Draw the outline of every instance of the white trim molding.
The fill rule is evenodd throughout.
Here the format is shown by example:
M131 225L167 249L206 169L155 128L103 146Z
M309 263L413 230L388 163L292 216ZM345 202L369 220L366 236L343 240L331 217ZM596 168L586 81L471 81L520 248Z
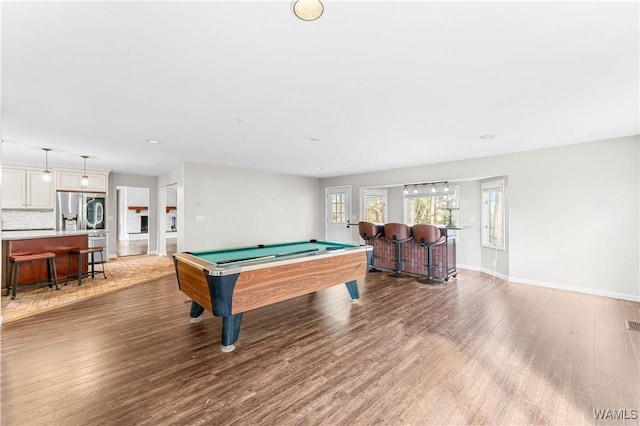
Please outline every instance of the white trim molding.
M563 284L539 281L516 277L509 277L508 281L521 284L530 285L555 289L593 295L625 300L636 302L640 302L640 296L636 295L620 293L602 290L568 285Z
M458 264L456 268L477 271L502 279L510 283L529 285L579 293L625 300L635 302L640 302L640 295L635 295L601 290L555 283L534 280L523 278L506 276L489 269L475 266Z

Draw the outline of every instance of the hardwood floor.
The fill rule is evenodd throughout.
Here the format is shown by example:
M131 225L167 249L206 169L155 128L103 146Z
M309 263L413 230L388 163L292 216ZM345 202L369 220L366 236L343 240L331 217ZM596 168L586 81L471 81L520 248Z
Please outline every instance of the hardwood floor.
M5 323L17 320L46 311L55 309L93 297L101 296L106 293L135 285L145 281L158 278L162 276L175 274L173 259L167 256L147 255L110 259L105 265L107 279L104 279L102 273L97 273L93 279L89 277L84 278L82 286L78 286L76 280L70 280L69 285L64 285L65 281L61 279L59 292L46 286L24 290L19 288L15 301L5 294L4 288L0 300L1 314ZM95 268L101 270L101 264Z
M352 304L343 285L245 313L235 352L220 352L221 320L206 312L203 322L193 324L188 321L188 298L178 291L174 277L166 277L1 326L1 422L7 425L141 425L358 424L639 424L637 419L595 421L593 409L626 409L627 418L640 408L640 333L625 329L625 319L640 321L639 303L502 282L480 273L461 270L457 279L444 286L424 286L410 278L397 280L382 274L370 274L360 286L361 302Z
M122 240L118 239L116 245L117 255L118 257L131 256L143 255L148 253L148 239L140 240Z

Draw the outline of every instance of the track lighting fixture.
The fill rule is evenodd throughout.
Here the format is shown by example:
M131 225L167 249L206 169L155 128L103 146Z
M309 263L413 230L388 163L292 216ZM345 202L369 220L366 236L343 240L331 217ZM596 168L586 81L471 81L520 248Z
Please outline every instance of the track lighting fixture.
M448 182L449 181L438 181L436 182L431 182L411 184L404 185L404 195L409 194L409 188L413 187L412 192L413 194L417 194L421 192L421 188L423 192L428 188L431 193L437 193L439 188L443 192L449 192L450 188Z

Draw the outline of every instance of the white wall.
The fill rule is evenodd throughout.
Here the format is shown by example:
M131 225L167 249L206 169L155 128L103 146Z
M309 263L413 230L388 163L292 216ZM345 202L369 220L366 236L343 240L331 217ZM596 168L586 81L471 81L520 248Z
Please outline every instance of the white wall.
M639 136L628 137L504 155L320 180L321 189L332 186L351 185L356 194L361 187L367 187L440 180L477 180L497 176L506 176L508 180L507 194L508 220L508 276L514 281L555 287L640 301L640 252L638 235L640 231L640 185ZM354 199L354 211L358 211L360 200Z
M195 251L317 238L324 236L324 228L321 224L323 208L318 179L278 174L221 166L186 163L184 167L184 207L178 201L178 218L184 211L184 224L178 223L178 229L184 230L184 246L178 245L178 251ZM177 197L180 202L180 189Z

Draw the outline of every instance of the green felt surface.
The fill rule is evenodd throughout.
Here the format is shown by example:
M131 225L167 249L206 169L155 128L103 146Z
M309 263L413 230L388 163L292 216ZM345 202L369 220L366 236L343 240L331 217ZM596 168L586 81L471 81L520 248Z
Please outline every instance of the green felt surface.
M191 254L202 259L215 264L232 260L239 260L231 264L236 265L245 262L259 261L261 259L249 260L242 260L240 259L252 258L262 256L270 256L279 255L278 258L286 258L309 255L315 252L311 252L296 254L292 253L303 251L317 249L316 253L322 252L333 249L343 249L360 247L358 245L334 242L319 241L315 242L306 241L266 245L262 249L256 246L210 251L192 252Z

